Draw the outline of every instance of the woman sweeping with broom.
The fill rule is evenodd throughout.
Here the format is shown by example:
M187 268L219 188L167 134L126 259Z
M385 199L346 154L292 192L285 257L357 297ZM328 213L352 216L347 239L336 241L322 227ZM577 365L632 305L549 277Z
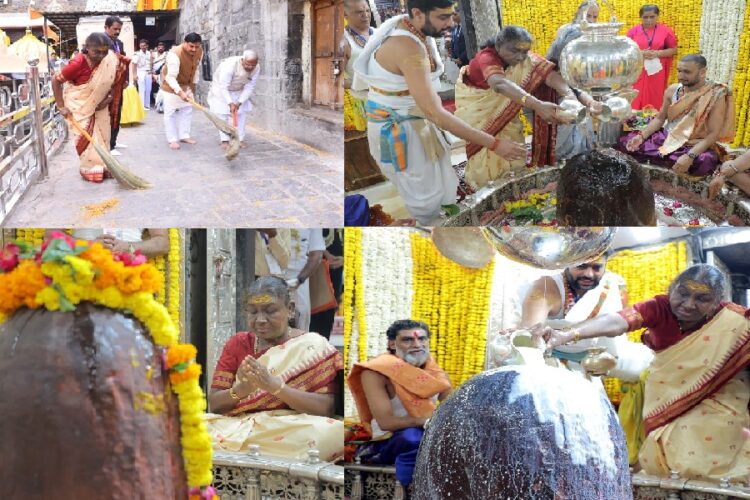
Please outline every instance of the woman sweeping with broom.
M86 39L83 50L60 71L51 82L58 110L74 127L72 131L75 139L76 151L80 159L80 174L87 181L99 183L112 174L107 167L106 159L100 156L97 146L108 152L111 129L110 122L110 107L113 103L113 95L120 95L116 90L124 85L128 67L129 59L109 51L110 39L103 33L92 33ZM86 132L79 131L77 125Z

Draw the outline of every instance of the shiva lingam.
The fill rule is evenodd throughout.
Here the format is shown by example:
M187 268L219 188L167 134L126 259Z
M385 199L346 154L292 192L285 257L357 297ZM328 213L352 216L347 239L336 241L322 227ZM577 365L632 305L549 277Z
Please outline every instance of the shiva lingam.
M584 20L580 26L582 36L568 43L561 53L560 62L560 69L562 77L571 87L587 91L595 99L602 103L602 113L595 118L604 123L620 123L628 119L633 114L630 104L637 94L631 87L637 80L643 68L643 56L637 44L632 40L623 36L618 36L618 32L624 23L618 22L614 14L614 9L610 2L603 0L612 15L609 23L588 23ZM568 114L567 108L573 106L562 101L563 113Z

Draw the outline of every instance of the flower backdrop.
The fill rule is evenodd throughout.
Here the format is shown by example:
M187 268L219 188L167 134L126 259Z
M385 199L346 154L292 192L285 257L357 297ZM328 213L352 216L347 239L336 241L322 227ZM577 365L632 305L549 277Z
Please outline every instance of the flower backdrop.
M488 336L501 329L517 326L520 320L521 299L532 282L542 276L561 272L561 270L542 270L511 261L498 254L491 264L479 270L465 268L443 257L428 237L409 229L381 228L345 228L345 287L342 302L345 325L344 344L347 376L352 365L386 352L387 342L385 333L389 325L397 319L409 318L427 322L432 332L431 351L440 366L446 371L456 387L484 369ZM690 264L691 260L686 242L681 241L639 249L620 251L610 258L607 269L621 275L626 281L631 304L665 292L670 281ZM619 379L610 378L603 380L612 403L619 403L621 396ZM352 416L356 410L348 389L345 394L347 415ZM640 342L640 331L629 335L631 341Z
M750 146L750 116L747 111L750 94L750 86L747 82L750 57L750 13L746 0L700 0L686 2L682 0L663 0L657 3L661 12L659 20L673 29L678 39L679 47L675 61L687 54L700 52L707 57L709 66L708 73L710 79L729 84L734 93L737 118L737 133L733 145ZM532 50L544 56L555 37L559 27L571 22L581 0L501 0L504 25L520 25L529 30L536 40ZM616 19L625 24L621 31L622 36L633 26L640 24L639 9L646 2L633 0L619 0L614 2ZM612 14L602 5L599 21L607 21ZM676 64L672 64L671 82L676 82Z

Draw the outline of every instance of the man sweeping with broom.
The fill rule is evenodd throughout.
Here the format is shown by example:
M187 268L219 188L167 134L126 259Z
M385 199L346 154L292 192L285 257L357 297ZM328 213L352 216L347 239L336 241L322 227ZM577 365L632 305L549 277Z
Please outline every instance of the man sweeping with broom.
M99 183L111 174L106 161L97 150L97 145L108 152L111 131L110 118L110 107L114 104L113 97L124 84L127 73L129 59L110 51L110 39L103 33L93 33L86 38L83 50L58 73L52 81L52 87L58 109L65 118L81 126L85 133L81 133L75 126L73 130L76 151L80 159L80 174L86 181Z
M189 33L184 38L183 43L171 49L167 55L165 64L162 70L162 89L164 93L164 118L167 140L171 149L175 150L180 149L180 143L195 144L195 140L190 137L192 110L195 88L198 81L200 64L203 53L201 36L196 33Z
M208 98L208 102L211 111L229 123L237 129L241 147L246 147L244 140L247 115L252 109L251 97L255 88L260 72L258 55L253 50L245 50L242 56L234 56L224 59L218 67L214 75ZM230 145L230 135L220 130L219 134L222 148L227 151Z

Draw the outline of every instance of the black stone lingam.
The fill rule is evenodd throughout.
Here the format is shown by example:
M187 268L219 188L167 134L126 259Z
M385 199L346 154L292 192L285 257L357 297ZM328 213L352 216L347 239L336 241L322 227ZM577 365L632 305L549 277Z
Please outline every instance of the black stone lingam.
M484 500L488 499L569 500L633 499L626 442L615 411L601 388L579 374L547 366L524 365L497 369L480 374L466 382L446 401L441 404L431 419L419 448L413 487L415 500Z
M570 159L562 169L557 187L557 218L561 226L656 226L655 200L653 191L644 170L632 157L611 149L603 149L579 154Z
M2 498L75 500L92 499L131 500L135 499L182 500L187 498L186 481L180 442L180 422L177 401L162 370L161 354L140 322L117 311L82 302L70 313L20 309L0 327L0 438L6 452L0 462L0 480L3 490Z

